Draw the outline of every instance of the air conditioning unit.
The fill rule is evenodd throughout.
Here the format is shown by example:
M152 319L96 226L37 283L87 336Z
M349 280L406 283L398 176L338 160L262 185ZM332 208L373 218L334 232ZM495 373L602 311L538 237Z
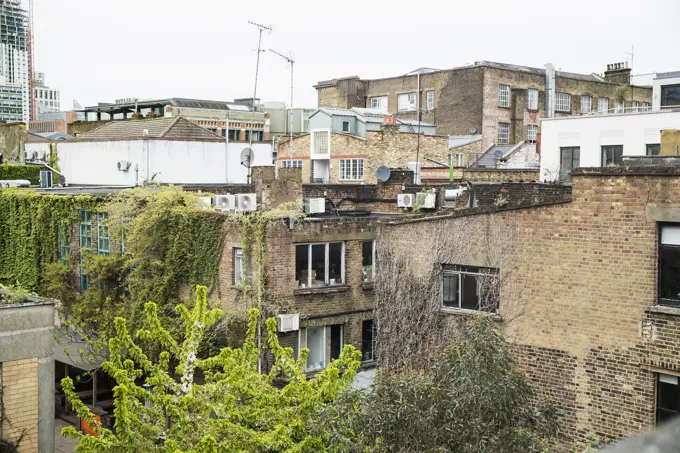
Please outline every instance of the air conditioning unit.
M287 332L298 331L299 329L299 314L281 314L277 316L277 331L281 333Z
M51 188L52 186L52 172L50 171L40 171L40 187L43 188Z
M257 208L256 193L250 193L248 194L238 194L236 197L236 210L239 211L246 212L255 211Z
M131 161L121 160L117 162L117 167L118 171L127 172L129 169L131 165Z
M214 209L221 211L234 211L236 208L236 199L235 195L227 194L225 195L216 195L214 198L214 203L213 205Z
M409 208L413 206L413 202L414 196L413 194L398 194L398 207L407 208Z
M209 196L201 196L197 197L199 201L199 204L198 202L200 208L210 208L212 205L212 198Z
M420 192L416 194L419 205L421 208L430 209L435 209L435 192L429 193Z
M325 213L325 198L310 198L305 205L305 212L310 214L321 213Z

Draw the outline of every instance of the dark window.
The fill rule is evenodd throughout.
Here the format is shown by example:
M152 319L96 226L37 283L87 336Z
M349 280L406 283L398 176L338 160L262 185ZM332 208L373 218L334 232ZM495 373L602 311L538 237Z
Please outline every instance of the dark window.
M350 122L348 121L343 121L342 124L342 131L345 132L350 132Z
M560 148L561 154L560 180L564 182L571 182L571 178L572 170L576 168L580 167L580 147L564 147Z
M362 242L362 282L369 282L373 281L374 277L374 271L375 269L373 260L374 260L374 240L370 240Z
M442 276L442 305L446 307L491 312L497 312L500 292L498 269L476 267L470 266L447 266L444 270Z
M661 106L664 107L676 106L680 106L680 85L671 85L667 86L662 86L661 93Z
M246 130L246 140L248 141L252 140L253 141L263 141L264 139L264 132L259 130Z
M646 155L649 156L658 156L660 153L660 144L647 144L646 147Z
M677 416L680 411L680 392L678 386L678 376L659 374L657 388L657 423L661 423Z
M373 320L365 320L362 324L362 361L368 361L375 360L375 329Z
M341 241L336 243L302 244L296 246L296 280L299 288L331 286L343 284L343 261L344 245Z
M680 225L676 226L672 225L662 225L660 230L659 261L659 275L658 280L659 296L659 305L680 306Z
M623 160L623 145L611 145L609 146L602 146L602 166L604 167L610 164L620 165Z
M296 245L296 279L298 283L299 287L306 287L308 283L308 278L309 256L308 251L309 245Z
M229 129L228 132L228 139L236 141L241 140L240 135L240 133L241 131L237 129Z
M343 344L343 326L340 324L336 325L331 325L331 347L330 356L331 360L335 360L339 358L342 350Z

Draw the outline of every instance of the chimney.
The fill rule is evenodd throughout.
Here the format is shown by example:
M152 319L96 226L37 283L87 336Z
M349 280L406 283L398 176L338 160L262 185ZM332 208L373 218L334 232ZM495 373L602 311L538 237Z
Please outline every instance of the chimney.
M396 115L390 115L384 117L383 122L384 125L395 125L397 124L396 119Z
M617 63L607 64L607 69L604 75L605 81L612 83L630 85L630 80L631 70L628 66L628 62L619 62Z

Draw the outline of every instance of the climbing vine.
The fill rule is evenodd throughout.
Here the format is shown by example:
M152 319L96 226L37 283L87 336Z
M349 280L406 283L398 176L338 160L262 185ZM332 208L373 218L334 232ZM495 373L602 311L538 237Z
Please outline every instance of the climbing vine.
M16 165L2 164L0 167L0 180L29 180L31 184L36 185L40 184L40 172L43 168L36 165Z

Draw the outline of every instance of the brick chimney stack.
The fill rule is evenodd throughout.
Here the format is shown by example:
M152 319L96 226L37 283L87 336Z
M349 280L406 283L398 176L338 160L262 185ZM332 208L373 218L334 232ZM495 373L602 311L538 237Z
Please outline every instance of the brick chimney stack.
M630 80L631 70L628 66L628 62L619 62L617 63L607 64L607 70L604 74L605 81L612 83L630 85Z

